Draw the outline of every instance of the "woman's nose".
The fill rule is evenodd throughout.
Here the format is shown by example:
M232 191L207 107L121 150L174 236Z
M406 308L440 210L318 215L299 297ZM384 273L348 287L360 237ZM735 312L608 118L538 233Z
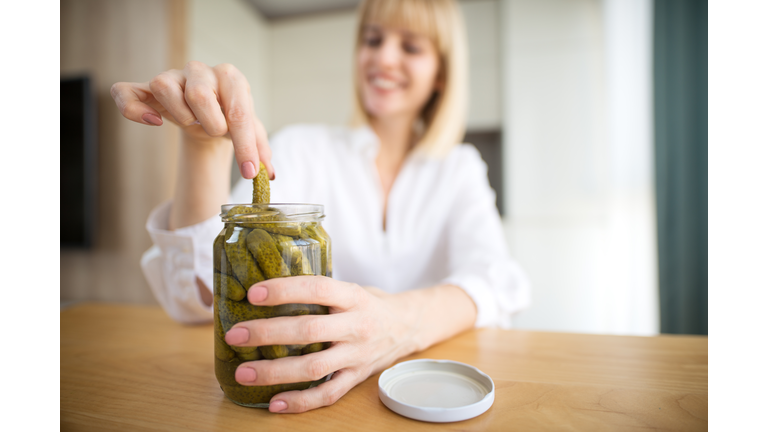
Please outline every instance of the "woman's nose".
M377 50L375 58L378 66L384 68L392 68L397 66L400 60L401 52L400 53L399 43L393 38L385 38Z

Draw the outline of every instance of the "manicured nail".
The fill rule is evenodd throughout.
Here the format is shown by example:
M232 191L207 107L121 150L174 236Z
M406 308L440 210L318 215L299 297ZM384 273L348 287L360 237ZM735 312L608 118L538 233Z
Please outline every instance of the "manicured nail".
M141 116L142 120L149 124L158 126L162 125L162 119L159 117L153 114L150 113L146 113Z
M274 401L270 402L269 409L270 412L280 412L288 408L288 406L286 402L281 400L276 400L278 401Z
M235 376L236 381L242 384L246 383L250 383L256 380L256 372L252 368L244 367L236 369Z
M276 175L274 172L271 176L270 180L273 181L275 180L276 176Z
M225 336L225 341L230 345L234 345L238 344L245 343L249 340L249 331L244 328L234 328L227 332Z
M245 161L241 166L241 173L244 178L248 179L252 179L257 176L257 172L254 165L251 161Z
M260 286L253 286L248 292L248 298L249 302L254 303L262 302L266 299L267 295L267 288Z

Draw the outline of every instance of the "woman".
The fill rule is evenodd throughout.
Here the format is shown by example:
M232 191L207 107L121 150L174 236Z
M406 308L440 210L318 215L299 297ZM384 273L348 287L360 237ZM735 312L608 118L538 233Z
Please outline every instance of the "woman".
M464 105L466 101L466 45L463 24L456 5L452 0L372 0L361 3L356 52L356 127L294 126L275 134L269 145L264 129L254 114L248 83L233 65L208 66L192 61L183 70L165 71L148 83L115 83L111 92L124 117L143 124L160 126L164 118L182 127L178 181L173 200L155 209L147 224L155 244L142 258L142 267L160 303L173 318L187 322L211 320L212 244L222 225L218 216L221 203L249 202L251 182L243 180L229 193L230 168L233 151L244 180L254 178L261 160L270 174L273 201L323 203L328 217L324 224L333 240L334 278L303 276L269 280L250 287L247 300L256 305L312 303L330 306L330 315L280 318L239 323L225 335L229 345L256 346L334 341L331 349L309 355L241 364L235 376L242 385L267 385L315 380L335 371L332 379L313 389L280 393L270 401L270 412L294 413L332 404L354 386L404 356L426 348L472 327L507 323L511 314L529 304L529 288L521 269L508 257L493 192L488 185L485 166L473 146L457 145L464 132Z

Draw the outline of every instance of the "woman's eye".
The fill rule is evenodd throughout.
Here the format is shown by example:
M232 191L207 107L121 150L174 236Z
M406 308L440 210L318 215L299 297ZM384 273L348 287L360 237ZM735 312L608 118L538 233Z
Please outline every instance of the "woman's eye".
M381 38L379 37L366 37L364 42L366 46L372 47L376 47L380 45L381 43Z
M406 53L412 54L416 54L420 53L420 49L417 45L408 43L407 43L403 45L403 48Z

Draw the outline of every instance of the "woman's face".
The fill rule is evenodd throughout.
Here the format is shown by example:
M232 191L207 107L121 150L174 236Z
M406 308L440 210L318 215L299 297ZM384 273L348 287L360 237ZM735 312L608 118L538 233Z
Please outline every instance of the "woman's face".
M401 30L373 25L365 26L363 38L357 58L357 73L364 107L368 114L377 119L402 116L416 117L438 87L437 80L440 64L437 50L431 40L425 36Z

